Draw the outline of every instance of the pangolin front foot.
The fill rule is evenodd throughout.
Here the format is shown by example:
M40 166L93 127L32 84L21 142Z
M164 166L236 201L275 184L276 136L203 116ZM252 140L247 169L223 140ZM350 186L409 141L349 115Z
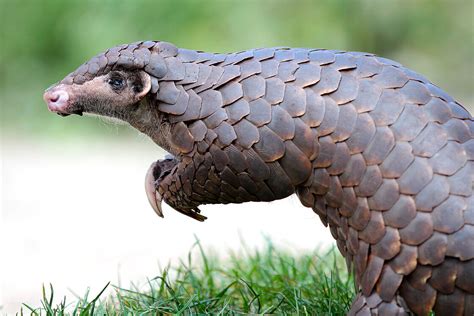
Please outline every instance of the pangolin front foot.
M160 192L160 183L167 177L173 177L174 175L175 168L180 162L172 156L166 156L165 158L152 163L146 174L145 183L145 189L148 200L153 209L159 217L164 217L161 204L163 200L174 209L183 214L191 217L199 221L203 221L207 218L199 213L202 211L196 206L192 207L181 206L166 200Z

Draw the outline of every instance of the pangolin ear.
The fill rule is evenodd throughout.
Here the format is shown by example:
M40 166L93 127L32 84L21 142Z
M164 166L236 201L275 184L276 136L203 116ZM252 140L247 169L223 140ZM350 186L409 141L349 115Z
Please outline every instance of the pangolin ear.
M139 100L143 99L150 91L151 87L151 78L149 74L143 71L141 71L140 74L142 86L143 87L142 89L136 96Z

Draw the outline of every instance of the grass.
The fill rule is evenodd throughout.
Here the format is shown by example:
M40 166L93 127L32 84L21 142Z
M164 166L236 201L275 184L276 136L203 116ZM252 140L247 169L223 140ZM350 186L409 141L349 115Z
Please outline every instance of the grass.
M94 296L87 292L82 298L75 298L74 304L65 297L58 302L54 302L54 290L51 285L48 290L43 287L41 307L34 308L25 304L18 315L114 315L209 314L268 314L345 315L349 308L354 295L353 279L347 272L343 258L334 248L326 252L316 251L295 255L292 251L276 249L270 241L263 250L249 250L246 246L241 253L230 253L228 259L224 259L206 250L197 242L186 259L175 265L169 265L161 270L160 274L141 286L133 285L128 290L108 283L101 292ZM110 293L106 294L107 288Z

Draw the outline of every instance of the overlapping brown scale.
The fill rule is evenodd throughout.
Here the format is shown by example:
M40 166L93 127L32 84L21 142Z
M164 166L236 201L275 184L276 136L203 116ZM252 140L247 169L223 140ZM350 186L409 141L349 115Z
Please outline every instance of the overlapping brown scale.
M390 265L384 265L380 277L379 281L377 283L376 292L379 293L381 299L387 302L392 301L396 294L403 279L403 275L394 272ZM382 314L385 315L387 314Z
M311 62L314 62L320 65L324 65L332 63L335 61L335 55L333 51L325 50L311 50L309 54L309 58Z
M365 296L369 296L378 280L382 271L384 265L384 261L383 259L373 255L369 255L367 266L361 280L361 288L362 292Z
M270 129L283 140L288 140L293 138L295 130L294 121L292 117L282 107L276 106L272 106L272 115L271 120L266 126Z
M376 60L373 56L358 56L360 57L355 60L357 66L356 71L356 77L359 78L365 78L372 77L377 74L379 74L382 70L383 66L379 63Z
M291 141L285 141L285 153L279 161L281 166L291 181L291 184L295 186L302 183L309 177L312 170L312 165L310 161L306 155Z
M209 89L215 85L219 80L223 74L224 72L224 68L222 67L210 67L211 71L208 77L204 82L202 85L197 85L197 83L195 84L196 86L194 89L196 93L200 93L201 92Z
M461 120L457 119L452 119L450 120L444 124L445 129L448 134L448 139L451 140L458 141L456 142L462 143L466 142L472 139L473 135L472 131L469 129L468 125L468 121Z
M264 77L256 76L252 76L248 78L241 81L243 92L247 100L250 101L257 99L261 97L265 94L266 81L262 78Z
M332 98L327 97L323 97L324 101L324 116L322 121L318 129L318 134L320 137L330 134L336 129L339 115L339 107Z
M338 70L346 70L353 69L357 67L356 58L350 53L342 52L340 53L336 53L334 63L331 64L331 66Z
M225 84L238 77L240 77L241 73L240 66L234 65L231 65L224 67L224 71L219 79L212 88L216 89Z
M161 89L158 95L160 98L159 100L165 103L159 103L158 106L159 111L170 114L175 115L181 115L186 112L189 101L189 97L188 93L184 90L182 86L178 86L177 89L179 93L177 97L175 102L170 104L167 102L171 102L174 100L175 86L173 85L167 85L166 82L163 82ZM169 95L165 92L160 93L165 89L171 89L172 91Z
M170 121L174 122L187 121L192 121L198 119L200 116L201 109L202 103L202 98L198 95L192 90L188 90L187 93L189 97L188 104L186 110L182 115L170 118Z
M223 109L221 108L206 118L205 117L204 122L209 129L213 129L220 125L223 121L228 119L228 117L226 111Z
M416 215L416 206L415 202L412 197L404 195L400 195L400 197L396 203L387 211L383 213L384 220L386 225L397 228L402 228L407 226Z
M309 88L303 90L306 92L306 110L304 114L301 118L309 127L316 127L320 125L324 117L325 109L325 105L324 98L317 94Z
M474 161L474 139L472 139L468 141L463 143L464 150L466 151L467 159L473 161ZM474 136L474 120L472 124L471 125L472 133Z
M218 136L218 140L225 146L227 146L231 144L237 137L237 136L232 125L231 125L226 122L222 122L219 126L214 129L214 130Z
M413 104L409 104L404 107L403 111L391 128L395 136L398 141L410 141L414 139L421 131L425 127L428 122L428 118L423 108L417 105Z
M434 172L441 174L450 176L464 166L467 160L466 153L463 146L456 142L450 141L436 154L430 158L430 163Z
M224 108L226 110L228 117L228 123L233 124L234 124L250 113L250 108L248 103L245 99L241 99L229 105Z
M271 104L277 104L281 102L283 100L285 92L285 83L278 78L274 77L275 78L268 78L265 82L265 94L264 98Z
M462 290L455 289L453 293L447 295L439 293L437 294L436 303L433 310L437 315L450 315L455 316L470 315L465 313L464 309L465 297L468 297L465 292L461 291Z
M337 143L336 146L336 150L334 155L334 159L331 165L327 170L329 174L334 175L340 175L344 171L346 167L349 162L351 156L348 148L346 144L344 143Z
M318 83L311 87L316 94L321 95L328 94L337 90L339 86L341 79L341 73L331 66L324 66L321 70L321 78Z
M239 64L241 73L239 79L241 80L249 77L256 74L258 74L262 71L261 63L254 59L248 59L250 60L246 60Z
M474 244L474 225L468 224L464 224L464 226L454 233L448 236L448 248L446 254L448 256L459 258L462 261L474 259L474 247L471 246Z
M191 151L193 149L194 145L194 139L191 133L186 125L182 122L180 122L175 125L171 134L171 141L175 147L177 149L182 153L187 153Z
M222 95L221 93L215 90L207 90L199 94L202 100L201 106L201 110L199 116L200 119L205 118L210 115L214 113L217 109L221 108L223 104L223 100Z
M413 150L413 154L423 157L431 157L439 151L447 142L447 133L438 123L430 122L422 131L411 143ZM437 137L433 137L434 134Z
M457 264L457 272L458 272L456 280L456 286L461 289L465 291L470 293L474 293L474 260L467 260L469 261L459 262ZM474 298L471 295L471 299Z
M457 275L457 260L452 258L446 258L440 265L433 269L432 274L428 282L435 289L445 294L450 294L454 292L455 286L455 282Z
M275 52L274 59L281 62L292 60L295 58L294 52L292 49L285 47L281 47L283 48L278 48Z
M145 66L144 70L151 75L157 78L162 78L166 75L167 69L166 63L164 59L160 54L156 53L151 53L149 63ZM116 55L111 55L114 56ZM109 61L110 63L110 58ZM117 61L118 63L118 58Z
M179 48L178 51L177 58L178 58L183 62L187 63L191 63L196 61L198 57L198 52L194 50L185 49Z
M375 134L371 141L368 145L366 149L362 153L368 166L382 163L392 149L395 145L395 140L392 131L389 127L377 127Z
M417 266L417 260L418 254L417 247L411 246L405 244L401 244L400 252L395 258L389 261L390 266L395 273L405 275L409 275Z
M161 82L160 87L157 94L156 95L156 100L161 101L165 103L174 105L177 101L180 94L181 93L179 89L178 89L173 81L163 81L165 82Z
M431 214L422 212L417 212L415 217L406 227L399 229L401 240L404 244L413 245L419 245L430 237L433 233L433 224Z
M351 75L344 75L341 79L338 89L330 94L330 97L338 104L345 104L354 100L357 96L359 85L358 79Z
M216 65L221 63L225 61L226 58L229 58L229 55L233 55L231 54L209 54L206 61L204 61L205 64L210 65Z
M279 64L278 68L277 77L286 83L292 81L296 80L295 74L296 70L300 67L299 66L296 62L292 61L284 61Z
M386 89L391 88L399 88L403 87L407 83L409 79L407 75L399 68L391 66L384 66L381 72L373 77L377 82L379 86Z
M283 198L288 196L294 193L294 187L291 183L291 180L284 171L278 162L267 163L268 168L269 166L271 176L266 181L266 183L274 195L276 199Z
M404 100L402 95L395 90L391 89L383 90L383 91L379 98L374 110L371 112L371 116L377 126L385 126L393 124L398 118L400 114L404 108Z
M381 96L382 90L372 78L366 78L359 81L357 96L351 103L356 107L358 113L363 113L371 111L376 107Z
M354 213L349 219L349 225L360 231L367 227L367 225L369 222L371 217L371 213L366 199L364 198L358 198L358 205Z
M431 96L426 86L422 83L414 80L410 80L399 90L404 96L406 101L409 103L418 104L422 105L427 103L431 100Z
M369 221L367 225L359 234L359 238L370 244L375 245L373 244L379 243L386 233L387 228L384 223L382 213L375 211L371 211L371 216Z
M340 177L341 183L344 186L355 186L359 184L362 178L365 173L367 167L364 159L361 154L355 154L351 155L350 159L347 164L345 170Z
M433 98L425 105L424 106L425 111L426 109L426 113L431 121L434 121L442 124L446 122L452 118L452 113L447 103L437 98Z
M310 86L316 83L320 80L321 72L321 67L318 65L314 63L306 63L299 66L294 75L296 79L294 83L297 86L301 87L305 87Z
M298 63L305 63L309 61L309 50L305 48L294 48L293 51L294 51L295 61Z
M336 142L340 142L346 140L352 133L355 127L356 121L358 116L355 108L351 103L339 106L339 112L338 121L335 129L331 136Z
M211 74L211 72L213 68L210 66L202 64L198 64L199 70L198 68L197 82L186 85L186 89L189 90L201 86L207 81Z
M342 196L343 194L342 187L340 184L338 177L334 176L331 176L330 179L329 185L329 189L325 196L328 207L329 206L336 209L342 206ZM336 228L340 226L339 219L339 212L335 209L334 212L328 212L328 217L335 216L337 216L337 224Z
M278 72L279 64L279 62L273 59L268 59L270 60L265 60L262 62L261 63L261 71L260 75L264 78L267 78L275 76Z
M427 315L432 309L435 303L436 297L436 291L431 286L427 285L424 290L420 290L415 288L411 286L409 282L403 282L400 287L400 293L403 298L407 304L411 311L418 315Z
M436 173L430 183L423 188L416 196L415 200L417 207L418 211L431 211L434 207L438 205L442 202L448 197L449 193L449 184L446 178L447 177L436 175Z
M333 158L335 154L336 149L336 145L330 136L327 136L319 138L319 154L315 160L313 162L313 166L316 167L328 167L332 164Z
M316 133L309 127L300 119L297 117L294 121L295 127L295 133L294 137L292 141L306 156L308 159L312 160L316 157L317 153L317 148L315 145Z
M263 126L259 128L260 139L253 147L262 159L266 162L272 162L277 160L282 157L285 151L285 146L282 139L274 132L267 126Z
M284 97L282 101L279 106L285 110L291 117L295 117L302 116L306 111L306 96L305 92L301 87L291 84L286 84L284 92Z
M388 210L398 201L400 196L398 184L395 180L391 179L383 179L382 185L379 188L375 194L368 199L369 207L374 210L384 211Z
M260 136L257 127L244 118L233 126L235 132L237 136L236 143L245 148L249 148L260 140Z
M249 105L249 112L246 118L248 121L252 122L255 126L259 127L269 123L272 119L272 106L264 99L256 99L258 100L251 101Z
M232 82L230 83L225 85L219 89L220 92L222 96L222 104L223 106L228 105L236 101L242 97L243 97L244 93L241 84L237 82Z
M380 170L375 164L371 166L367 166L366 171L359 185L355 189L358 196L364 197L368 197L374 195L381 185L383 181L382 176Z
M178 83L182 85L192 84L197 82L199 77L199 65L194 63L185 63L184 66L184 75L183 79Z
M358 153L362 153L367 147L374 136L376 131L375 125L369 114L366 113L358 115L354 129L352 134L346 142L352 154Z
M252 149L251 149L241 151L245 155L248 166L247 170L251 178L256 182L265 180L270 177L270 172L268 167L263 159Z
M427 265L436 266L444 261L447 248L447 235L435 232L432 236L418 247L418 260L420 264Z
M449 193L454 194L469 197L467 196L472 196L473 189L472 185L465 185L473 182L474 164L469 162L453 175L445 178L449 184Z
M170 57L165 59L166 67L167 67L167 71L165 75L162 79L163 80L167 80L180 81L184 79L186 73L185 66L179 59L174 57Z
M330 181L330 177L325 168L315 168L313 171L313 180L310 187L311 188L311 192L318 195L323 195L327 193L329 189Z
M405 171L398 180L400 192L406 194L416 194L422 190L424 186L428 184L431 180L433 176L433 170L427 159L416 157L409 167Z
M466 209L466 203L464 198L458 196L452 195L445 201L440 205L435 208L432 213L433 221L433 226L435 230L448 234L452 233L458 230L464 224L463 213L464 209Z
M237 53L229 54L228 55L224 62L222 64L223 66L231 64L237 64L241 63L241 62L254 57L254 51L252 50L248 50L246 51L242 51Z

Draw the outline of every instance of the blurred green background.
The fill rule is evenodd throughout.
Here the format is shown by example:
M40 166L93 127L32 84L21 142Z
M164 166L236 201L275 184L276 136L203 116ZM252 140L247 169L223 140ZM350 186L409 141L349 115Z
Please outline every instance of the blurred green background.
M1 0L1 50L0 85L2 129L3 135L72 139L90 134L102 137L121 135L128 137L137 133L121 126L110 125L94 118L67 117L61 118L48 112L42 100L43 90L66 75L92 56L112 46L144 39L157 39L171 42L181 47L217 52L228 52L257 47L276 46L313 47L372 52L396 60L422 74L444 89L472 111L474 72L474 27L473 22L474 0L420 1L406 0L368 1L342 0L320 1L179 1L125 0L121 1L77 0L27 0L21 1Z

